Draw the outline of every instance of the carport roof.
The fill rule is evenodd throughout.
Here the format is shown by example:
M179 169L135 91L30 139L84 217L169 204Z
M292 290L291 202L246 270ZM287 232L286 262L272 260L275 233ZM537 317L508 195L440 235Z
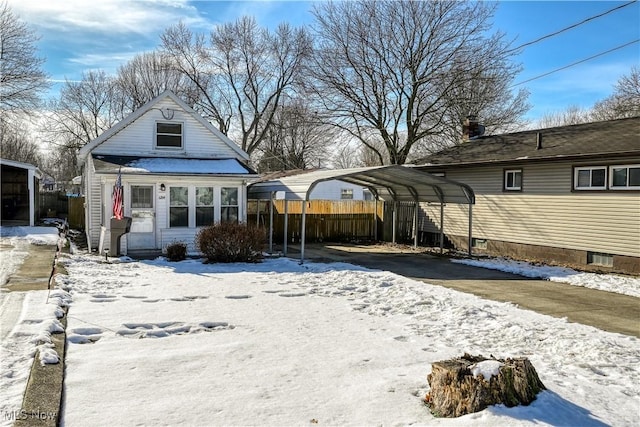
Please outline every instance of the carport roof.
M273 194L280 192L279 197L288 200L310 200L314 187L321 182L333 180L338 180L368 188L373 194L386 201L412 201L466 204L475 203L474 192L468 185L430 174L409 166L393 165L385 166L334 170L321 170L272 180L255 182L248 186L248 198L264 200L271 199Z

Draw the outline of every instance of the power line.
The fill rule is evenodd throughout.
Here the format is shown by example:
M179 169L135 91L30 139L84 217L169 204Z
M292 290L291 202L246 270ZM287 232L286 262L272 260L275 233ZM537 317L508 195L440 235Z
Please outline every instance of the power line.
M597 15L587 18L582 21L557 31L541 37L537 39L523 44L515 48L509 50L505 53L516 51L524 47L537 43L541 41L559 34L574 28L590 21L598 18L608 14L612 12L630 5L638 1L636 0L632 0L632 1L609 10Z
M609 53L618 50L635 43L639 43L640 39L636 39L627 43L597 54L592 56L570 64L554 70L548 72L531 78L515 84L511 86L512 88L519 85L544 77L551 74L574 66L579 64Z

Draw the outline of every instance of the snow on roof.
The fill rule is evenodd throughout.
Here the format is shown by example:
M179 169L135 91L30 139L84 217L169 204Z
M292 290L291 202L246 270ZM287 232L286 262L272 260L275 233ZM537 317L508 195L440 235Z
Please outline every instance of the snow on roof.
M95 155L96 172L115 172L120 171L124 173L146 173L169 174L252 174L254 173L235 159L199 159L156 157L151 158L147 157L119 157L113 156Z

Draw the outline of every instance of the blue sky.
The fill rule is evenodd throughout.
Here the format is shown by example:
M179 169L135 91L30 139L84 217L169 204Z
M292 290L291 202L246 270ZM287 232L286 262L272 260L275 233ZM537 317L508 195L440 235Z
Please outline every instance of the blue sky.
M137 53L155 49L159 44L159 35L169 26L182 20L195 32L208 32L217 23L232 21L243 15L252 15L263 25L272 27L283 21L296 25L306 25L312 23L311 2L295 1L225 1L140 0L9 0L10 7L40 35L40 55L46 58L45 68L54 82L52 96L64 81L78 79L82 72L92 69L102 69L111 74ZM635 3L558 35L527 47L516 59L524 66L515 83L524 81L639 39L640 35L640 2ZM640 64L640 43L636 42L626 47L545 77L522 84L531 92L529 100L533 107L526 117L534 121L546 113L561 111L573 105L588 109L596 101L610 95L619 77L630 72L631 66ZM629 2L621 1L501 1L494 18L494 29L502 31L518 46Z

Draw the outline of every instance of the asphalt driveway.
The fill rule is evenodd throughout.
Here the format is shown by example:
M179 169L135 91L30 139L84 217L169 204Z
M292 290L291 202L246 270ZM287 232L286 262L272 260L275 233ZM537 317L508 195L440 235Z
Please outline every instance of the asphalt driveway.
M522 308L592 326L607 331L640 337L640 298L544 280L532 279L504 272L454 263L447 258L396 247L377 245L372 246L327 244L323 245L314 244L305 246L305 258L319 262L346 262L370 268L390 271L412 279L446 287L496 301L513 303Z

